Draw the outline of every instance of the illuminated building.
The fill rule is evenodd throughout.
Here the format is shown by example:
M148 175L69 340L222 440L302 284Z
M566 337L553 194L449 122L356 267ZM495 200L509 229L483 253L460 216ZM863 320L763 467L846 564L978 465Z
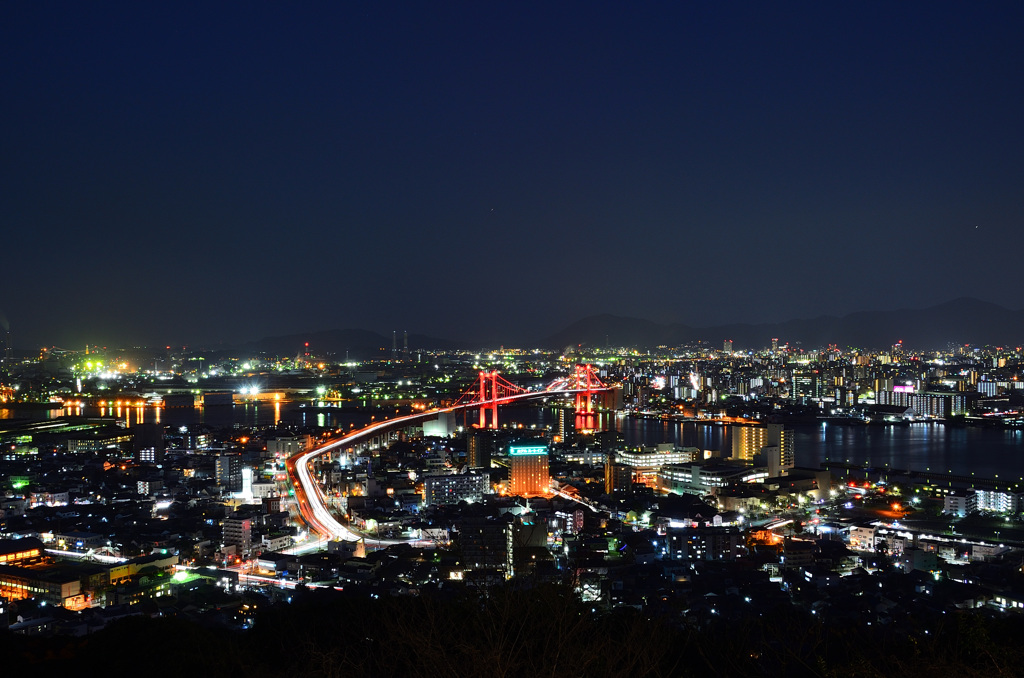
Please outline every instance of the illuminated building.
M497 519L473 516L464 518L459 525L459 541L462 553L462 560L467 570L495 570L504 572L506 579L513 575L514 524L506 519Z
M125 443L132 443L134 435L119 431L106 432L82 435L68 440L67 447L69 453L76 453L95 452L108 449L119 448Z
M490 468L491 457L495 446L495 437L491 431L471 429L467 431L467 465L471 468Z
M575 412L571 409L566 407L562 407L557 409L557 420L554 433L556 443L571 444L575 441L575 418Z
M610 495L616 492L628 492L632 490L633 476L633 468L625 464L617 463L615 453L609 452L608 459L605 464L605 493Z
M163 464L165 448L164 432L162 425L151 423L140 423L131 426L132 438L132 451L137 462L147 462L157 464Z
M252 519L248 516L243 516L233 515L228 517L223 521L222 528L222 542L226 545L233 545L238 547L241 552L247 552L251 546L252 536Z
M562 455L565 462L572 463L582 464L590 466L602 465L605 461L606 455L599 451L594 450L589 448L575 448L565 451Z
M792 431L783 431L783 435L781 441L783 445L769 445L762 448L762 453L764 457L764 462L767 467L769 476L772 478L787 475L788 469L792 469L795 465L795 456L793 450L792 438L793 434Z
M531 496L547 494L550 484L550 477L548 467L548 447L541 445L514 445L509 448L510 468L509 493L518 496Z
M636 477L636 481L651 485L655 485L655 475L664 465L686 463L696 461L700 455L700 449L692 447L679 448L669 443L662 443L654 447L627 449L615 452L615 462L629 467Z
M794 432L787 430L780 424L761 425L733 427L731 431L732 443L732 459L754 464L755 456L764 453L766 447L778 448L771 454L778 457L778 461L781 468L792 468L794 464Z
M40 540L35 538L23 538L21 539L6 539L0 540L0 565L32 566L42 563L44 559L42 554L44 546Z
M53 534L54 545L58 550L85 553L92 550L100 549L108 545L109 541L106 536L97 533L77 531L70 531L66 532Z
M297 435L295 436L280 436L273 438L267 440L267 455L273 457L289 457L295 454L311 449L313 441L311 435Z
M225 492L240 492L243 486L242 471L242 463L240 454L236 453L221 452L216 455L215 462L215 477L217 485L221 487Z
M51 567L36 569L0 565L0 596L12 601L32 598L73 609L79 609L84 603L80 574L63 568Z
M461 501L471 502L481 502L484 494L490 490L489 475L472 473L450 475L428 476L424 478L424 504L431 505L457 504Z
M456 430L456 418L453 413L448 412L439 414L437 420L428 420L423 422L423 433L424 437L438 437L449 438Z
M721 464L688 463L667 465L658 470L656 478L658 489L675 494L694 494L702 496L714 494L721 489L737 483L761 482L769 475L762 469L754 469L744 466Z
M907 390L897 390L895 386L893 390L880 391L876 393L876 403L880 405L892 405L912 408L921 416L932 418L947 418L954 415L966 414L969 410L969 404L967 396L962 394L933 394L917 393Z
M706 561L725 560L733 560L739 555L743 540L738 530L727 527L706 527L697 529L669 529L664 539L664 555L671 559L680 559Z
M794 371L791 378L789 395L790 399L796 400L813 398L817 399L822 397L822 382L816 370L814 371Z

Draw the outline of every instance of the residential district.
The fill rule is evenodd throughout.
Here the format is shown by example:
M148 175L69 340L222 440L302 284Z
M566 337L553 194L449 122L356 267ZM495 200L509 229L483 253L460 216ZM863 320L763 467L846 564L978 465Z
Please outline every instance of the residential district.
M831 618L888 626L909 617L971 608L999 616L1024 611L1024 487L939 469L872 467L840 460L803 467L793 428L810 424L857 427L947 426L1021 428L1021 350L963 345L925 353L896 344L881 353L831 347L809 351L772 339L759 351L734 351L730 343L652 349L437 351L392 347L372 359L350 360L302 345L294 357L178 349L47 348L29 356L0 351L0 625L22 635L89 634L124 616L175 616L238 629L252 625L254 608L314 588L360 591L373 598L554 583L567 586L595 612L631 607L693 625L760 614L783 603ZM627 445L620 424L627 419L723 428L721 450L655 440ZM404 423L347 445L348 436L374 424L415 415ZM308 504L316 503L344 528L326 531ZM315 489L301 487L295 465L304 463Z

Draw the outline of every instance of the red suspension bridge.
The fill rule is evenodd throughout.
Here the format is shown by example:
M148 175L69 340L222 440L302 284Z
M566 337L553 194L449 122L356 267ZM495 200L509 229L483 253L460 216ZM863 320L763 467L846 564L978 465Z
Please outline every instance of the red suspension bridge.
M533 399L541 399L563 394L573 394L578 415L593 417L595 396L613 389L602 382L591 365L576 365L572 373L556 380L541 389L526 389L506 380L496 371L481 371L477 379L452 405L380 421L346 434L312 450L297 454L288 459L287 466L300 512L311 531L329 539L338 538L353 541L363 538L340 522L331 512L323 489L313 476L310 468L313 460L332 451L361 445L384 433L409 426L444 413L478 409L480 428L498 428L498 406ZM380 544L397 543L397 540L378 540Z
M531 391L506 380L496 371L481 371L476 381L452 404L452 409L479 408L479 428L498 429L498 406L510 403L525 396L542 396L557 393L575 393L575 407L578 413L593 414L595 394L611 390L600 379L590 364L577 364L570 375L557 379L543 389Z

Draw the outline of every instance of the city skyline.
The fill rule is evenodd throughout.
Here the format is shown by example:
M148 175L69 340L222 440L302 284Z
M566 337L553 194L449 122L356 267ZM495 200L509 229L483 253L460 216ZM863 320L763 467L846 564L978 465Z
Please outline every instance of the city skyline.
M508 336L509 341L601 312L697 326L771 322L876 309L921 308L968 295L1015 309L1017 277L1000 253L1020 250L1024 91L1016 31L1022 9L1009 3L967 8L954 4L762 7L547 7L401 8L277 7L87 7L58 5L4 7L0 67L8 92L1 132L5 279L0 301L17 347L70 343L215 344L342 327L415 331L441 337Z

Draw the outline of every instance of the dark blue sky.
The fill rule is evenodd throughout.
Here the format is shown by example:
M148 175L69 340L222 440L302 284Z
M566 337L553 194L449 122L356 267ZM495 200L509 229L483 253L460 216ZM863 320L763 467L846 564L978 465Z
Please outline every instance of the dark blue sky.
M11 321L16 345L228 342L339 326L508 339L543 336L587 314L606 312L695 325L765 321L932 304L967 295L1019 309L1024 236L1024 4L1014 3L409 3L234 3L53 3L25 1L0 6L0 268L0 308Z

